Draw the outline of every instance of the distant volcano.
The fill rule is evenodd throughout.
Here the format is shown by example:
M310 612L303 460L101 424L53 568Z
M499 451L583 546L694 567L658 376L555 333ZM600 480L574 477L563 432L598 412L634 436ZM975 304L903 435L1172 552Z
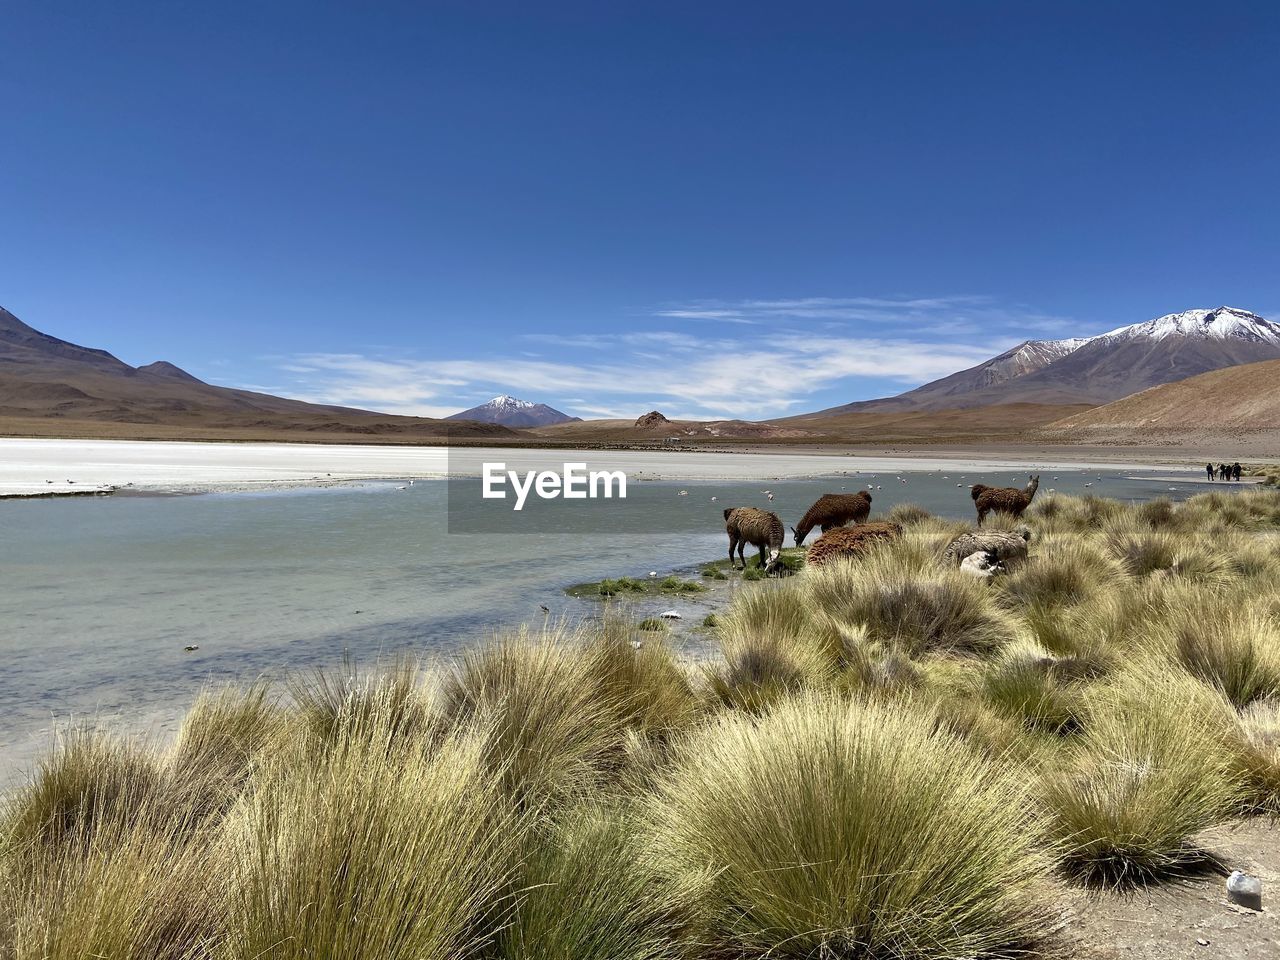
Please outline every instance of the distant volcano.
M578 421L582 418L570 416L545 404L522 400L506 395L500 395L481 405L444 418L448 420L466 420L497 424L513 428L531 428Z

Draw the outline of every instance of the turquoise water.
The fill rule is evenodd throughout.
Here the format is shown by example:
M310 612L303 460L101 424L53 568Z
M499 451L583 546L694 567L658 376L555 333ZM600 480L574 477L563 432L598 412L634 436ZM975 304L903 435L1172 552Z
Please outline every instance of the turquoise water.
M647 482L630 484L631 509L652 511L656 535L610 536L605 501L575 503L574 520L560 534L448 535L444 481L420 481L404 490L392 482L259 494L0 501L0 779L47 746L53 724L83 719L167 732L203 684L335 665L348 653L363 663L406 650L429 658L448 654L506 625L542 618L539 604L572 618L595 612L598 606L567 598L562 588L575 582L681 568L724 555L723 507L749 504L773 508L789 526L824 491L874 487L874 516L907 499L943 515L972 517L967 483L1023 484L1020 474L903 473L765 482ZM1118 474L1042 473L1042 489L1089 493L1138 500L1165 494L1179 499L1199 490L1193 484L1128 480Z

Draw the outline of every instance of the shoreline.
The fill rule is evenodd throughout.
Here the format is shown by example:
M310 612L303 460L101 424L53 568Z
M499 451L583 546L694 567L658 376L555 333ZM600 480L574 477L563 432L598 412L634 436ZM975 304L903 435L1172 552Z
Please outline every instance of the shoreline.
M574 458L598 467L626 470L634 480L778 480L897 470L1010 472L1041 469L1153 472L1192 464L1158 457L1117 459L1045 455L1045 451L895 450L875 453L832 449L798 451L748 447L738 450L591 449L502 447L443 447L184 441L85 440L0 438L0 499L50 499L62 496L119 495L171 495L313 489L356 483L478 475L481 461L501 461L521 470L538 469Z

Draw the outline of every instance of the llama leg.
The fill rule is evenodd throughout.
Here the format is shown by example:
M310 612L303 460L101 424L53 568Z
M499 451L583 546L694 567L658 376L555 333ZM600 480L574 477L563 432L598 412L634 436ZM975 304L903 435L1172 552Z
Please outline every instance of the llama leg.
M736 568L734 561L734 553L738 543L738 539L736 535L730 533L729 540L729 548L728 557L732 568Z

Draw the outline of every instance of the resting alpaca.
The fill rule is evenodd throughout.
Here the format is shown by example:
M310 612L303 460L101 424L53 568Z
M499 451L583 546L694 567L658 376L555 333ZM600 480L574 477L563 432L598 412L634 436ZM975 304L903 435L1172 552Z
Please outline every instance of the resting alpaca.
M746 544L754 545L759 551L760 562L767 572L772 572L777 566L784 537L784 526L776 514L752 507L725 508L724 514L729 541L729 559L735 568L734 558L735 548L744 570L746 566L744 551ZM769 555L766 561L766 548Z
M798 525L791 528L797 547L802 546L805 539L815 526L819 527L823 533L850 522L863 523L869 515L872 497L867 492L860 492L855 494L842 494L828 493L821 496L806 512Z
M844 527L837 527L821 535L809 549L806 555L806 565L821 566L834 560L854 557L863 553L875 543L896 540L903 530L899 524L885 521L876 522Z
M1019 517L1031 503L1039 484L1039 475L1032 475L1026 488L995 488L980 484L972 485L971 496L977 506L978 522L980 525L990 511L1006 512Z
M964 558L959 567L960 572L981 579L989 579L1007 571L1004 563L1000 561L993 551L978 551Z
M1026 526L1019 526L1015 531L972 531L959 534L944 548L941 559L944 564L956 567L969 556L980 553L990 553L1007 566L1012 567L1026 560L1031 532Z

